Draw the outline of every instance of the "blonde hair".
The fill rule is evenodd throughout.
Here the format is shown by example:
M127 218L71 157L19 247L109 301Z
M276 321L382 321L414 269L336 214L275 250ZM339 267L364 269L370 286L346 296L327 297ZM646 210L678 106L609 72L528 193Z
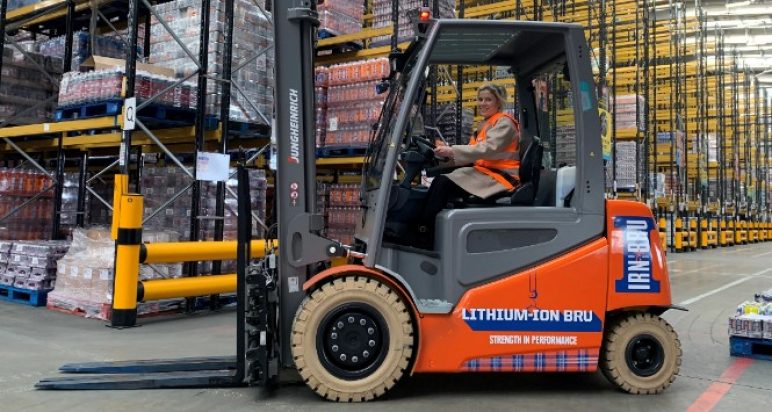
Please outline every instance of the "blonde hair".
M507 92L504 86L499 85L491 83L485 83L476 90L478 95L483 91L487 91L495 96L499 104L499 109L502 110L507 100Z

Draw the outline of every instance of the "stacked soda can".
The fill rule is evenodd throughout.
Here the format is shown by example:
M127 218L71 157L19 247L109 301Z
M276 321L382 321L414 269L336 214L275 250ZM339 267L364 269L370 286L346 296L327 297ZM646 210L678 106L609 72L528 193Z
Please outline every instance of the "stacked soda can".
M329 75L329 68L322 66L315 68L315 103L316 146L319 147L323 146L325 141L328 125L327 121L328 99Z
M229 114L231 120L253 123L266 124L271 119L273 108L274 67L272 18L271 14L265 12L264 1L235 0L232 52L232 81L239 87L232 87ZM174 32L196 59L200 59L199 52L201 29L201 0L176 0L152 6L156 13ZM174 69L176 78L185 78L194 74L200 68L154 15L151 25L150 63ZM210 5L209 45L207 59L208 75L219 78L223 76L223 56L225 44L225 1L213 0ZM206 114L219 116L222 91L222 82L208 81L206 93Z
M424 5L424 0L374 0L372 4L373 10L373 27L378 28L386 27L392 25L392 11L394 2L398 3L399 16L398 17L398 43L409 41L416 35L414 23L412 19L417 15L417 10ZM439 15L433 17L442 18L453 18L455 15L456 0L434 0L439 2ZM374 38L371 44L373 46L380 46L389 44L391 36L380 36Z
M15 240L31 240L48 238L50 234L53 214L52 190L46 190L52 186L52 181L49 176L37 170L12 168L0 168L0 218L8 216L0 224L0 239ZM28 202L25 206L19 207Z
M319 31L329 35L339 35L353 33L361 31L364 7L364 3L360 0L327 0L318 5L317 9L320 23Z
M360 186L356 184L333 184L326 187L326 194L325 198L327 202L326 206L326 237L340 242L349 245L353 243L354 232L362 217L361 212Z
M379 118L386 95L385 93L379 94L377 86L381 79L389 76L389 64L387 58L379 58L370 60L334 65L329 68L329 88L327 92L327 131L323 146L332 147L364 147L368 144L372 130L372 126Z

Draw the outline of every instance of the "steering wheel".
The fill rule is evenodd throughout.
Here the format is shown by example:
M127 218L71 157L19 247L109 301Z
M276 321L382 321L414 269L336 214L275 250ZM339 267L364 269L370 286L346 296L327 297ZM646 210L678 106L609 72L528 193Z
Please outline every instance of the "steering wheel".
M428 160L436 160L440 162L445 162L449 160L446 158L437 156L434 152L436 145L433 141L429 139L424 136L411 136L411 143L415 144L416 147L418 147L420 153Z

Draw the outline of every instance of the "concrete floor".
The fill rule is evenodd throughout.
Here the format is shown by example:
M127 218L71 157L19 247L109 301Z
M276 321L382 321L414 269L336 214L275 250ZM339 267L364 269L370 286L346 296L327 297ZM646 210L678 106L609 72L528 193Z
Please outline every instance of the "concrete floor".
M232 354L234 350L234 313L198 314L194 316L145 320L140 328L121 331L108 329L101 322L19 305L0 302L0 411L212 411L352 410L356 409L417 411L440 410L476 410L679 411L687 410L722 374L736 359L728 356L727 320L737 304L752 297L754 292L772 287L772 242L731 248L669 255L674 302L688 305L690 312L670 312L665 315L680 335L684 354L680 376L667 392L657 396L633 396L618 392L599 374L454 375L423 376L407 379L384 400L363 406L334 404L321 401L300 382L289 383L267 397L254 388L144 391L42 392L33 390L33 385L39 378L56 375L57 366L67 362L97 361ZM729 391L715 406L714 411L768 411L772 400L772 362L753 361L733 385L712 385L720 391L722 386ZM694 405L692 411L705 410Z

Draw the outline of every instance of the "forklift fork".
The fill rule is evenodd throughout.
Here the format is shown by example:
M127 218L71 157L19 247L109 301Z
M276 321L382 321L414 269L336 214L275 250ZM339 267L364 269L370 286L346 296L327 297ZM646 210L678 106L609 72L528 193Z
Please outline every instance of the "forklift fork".
M59 370L61 373L71 375L42 379L34 386L38 389L47 390L126 390L172 388L217 387L230 387L247 385L252 380L257 384L266 384L274 381L278 372L270 352L260 356L250 356L249 368L247 368L247 353L254 353L255 348L247 349L254 340L249 337L247 322L247 273L249 262L251 234L251 200L249 190L249 179L247 171L242 165L238 168L238 238L237 261L237 335L236 356L198 357L171 359L76 363L63 365ZM249 326L254 329L263 330L273 334L272 324ZM254 319L250 316L250 322L255 323ZM246 374L247 369L253 372Z

